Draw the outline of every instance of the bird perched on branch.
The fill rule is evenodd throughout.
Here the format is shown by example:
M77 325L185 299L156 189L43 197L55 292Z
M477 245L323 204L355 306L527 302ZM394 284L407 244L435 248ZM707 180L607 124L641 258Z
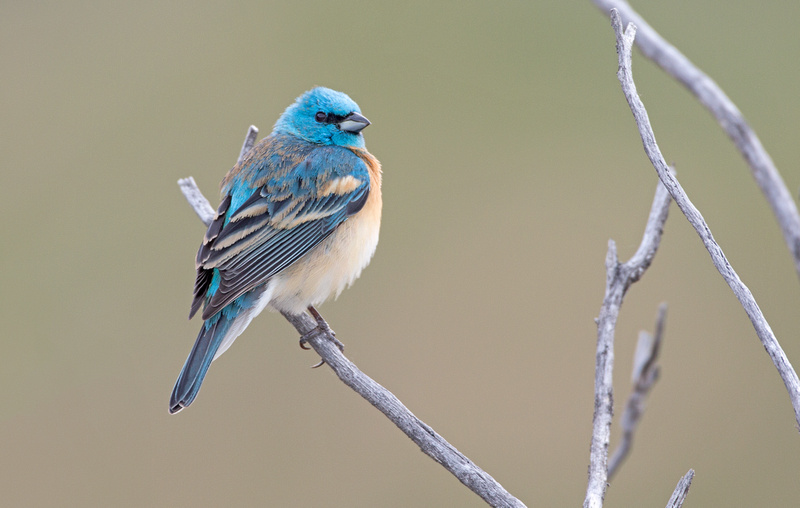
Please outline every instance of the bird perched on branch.
M271 134L252 149L228 172L221 184L222 201L197 253L196 260L197 273L190 318L202 308L203 325L173 389L169 411L174 414L191 404L196 397L211 362L222 354L265 307L296 314L309 310L318 317L313 307L338 294L356 279L369 262L377 246L382 205L380 162L366 150L362 130L371 123L362 115L358 105L345 94L319 86L303 94L280 115Z

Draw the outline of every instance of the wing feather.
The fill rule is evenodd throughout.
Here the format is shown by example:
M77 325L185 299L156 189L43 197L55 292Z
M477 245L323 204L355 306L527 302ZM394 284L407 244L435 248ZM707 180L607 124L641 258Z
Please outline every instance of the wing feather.
M207 320L241 295L265 282L295 262L335 231L337 227L362 208L369 193L369 175L365 163L349 149L335 146L315 146L311 149L297 150L282 149L279 140L268 137L265 145L257 148L263 155L261 164L248 160L231 170L239 174L226 176L224 189L227 194L197 254L197 275L191 311L193 316L204 302L202 317ZM232 205L233 182L254 181L261 184L242 196L242 187L235 189L241 203ZM299 154L295 165L287 164L288 154Z

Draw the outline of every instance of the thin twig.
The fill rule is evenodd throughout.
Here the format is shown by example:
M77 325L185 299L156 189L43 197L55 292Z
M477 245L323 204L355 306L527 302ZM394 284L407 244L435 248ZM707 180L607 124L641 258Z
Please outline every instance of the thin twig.
M736 106L718 85L672 45L661 37L625 0L593 0L598 7L607 13L613 8L618 10L625 25L632 22L638 29L637 45L645 56L653 61L695 95L700 103L708 109L731 139L750 167L753 176L770 206L781 229L786 244L793 258L797 274L800 278L800 212L784 181L758 137Z
M760 340L776 367L788 391L798 426L800 426L800 380L788 359L749 289L741 280L728 261L699 211L692 203L676 178L670 171L659 149L644 106L636 91L631 69L631 51L636 32L636 26L629 23L624 33L619 13L612 9L611 14L612 26L616 34L619 60L618 78L639 130L645 151L663 184L669 191L681 211L695 229L709 253L715 266L732 290L747 314Z
M208 201L199 189L192 176L178 180L178 184L185 197L203 223L208 227L214 218L215 211ZM256 126L251 125L245 137L237 162L241 161L254 145L259 131Z
M590 451L589 476L584 508L598 508L602 507L608 479L607 465L611 423L613 410L613 386L614 334L617 320L624 296L630 285L639 280L650 265L659 245L668 213L671 198L663 185L659 182L653 201L642 241L637 251L627 262L620 264L618 260L615 242L610 239L606 262L606 288L603 302L597 322L598 333L596 359L595 396L592 437Z
M247 153L251 150L254 145L259 131L257 127L253 125L251 125L248 130L239 155L238 161L241 161Z
M647 395L659 377L659 367L656 363L663 338L667 306L665 302L659 306L654 335L641 330L634 359L632 379L633 389L628 399L620 424L623 433L621 442L612 454L609 460L608 477L612 478L629 453L632 446L635 432L645 409Z
M693 469L690 469L681 479L678 483L666 507L667 508L681 508L687 496L695 473Z
M186 178L178 180L178 185L184 196L200 219L206 226L210 225L214 218L215 211L205 197L200 191L196 184L195 180L191 176Z
M525 508L524 504L505 490L501 485L406 408L392 393L358 369L350 360L345 357L336 345L335 335L327 324L320 327L316 320L307 314L294 315L283 312L284 316L341 380L380 411L420 447L421 451L443 466L466 486L491 506L507 508ZM189 203L206 226L210 224L215 212L208 201L198 189L192 177L179 180L180 188ZM240 160L253 145L258 130L251 126L240 155Z

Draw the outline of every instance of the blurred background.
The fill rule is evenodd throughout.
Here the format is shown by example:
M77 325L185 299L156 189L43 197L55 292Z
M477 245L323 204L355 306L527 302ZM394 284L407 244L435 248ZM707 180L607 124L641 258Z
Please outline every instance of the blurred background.
M604 291L606 241L614 238L624 261L639 244L656 181L617 81L614 37L607 18L589 2L134 2L4 2L0 19L0 191L2 195L0 410L0 488L5 506L483 506L482 502L325 368L311 370L317 355L298 349L296 331L279 315L264 313L213 367L195 404L177 416L167 415L169 393L201 324L187 319L194 277L194 255L205 230L178 190L177 179L192 175L216 207L219 181L234 162L249 124L268 134L280 113L302 92L318 84L345 91L373 123L365 132L368 147L384 167L384 217L378 254L355 286L321 308L352 360L528 506L580 506L585 493L593 403L595 324ZM630 390L630 365L639 329L652 330L659 302L670 304L661 370L631 456L607 489L606 506L662 506L689 467L697 472L686 506L796 506L800 493L800 439L786 391L741 307L715 269L691 227L673 205L662 245L649 272L627 294L617 330L615 397L618 417ZM664 154L761 307L792 362L800 366L800 285L776 222L737 151L707 112L682 88L635 51L633 72ZM755 128L795 196L800 186L797 3L640 0L632 4L651 24L721 85ZM615 420L611 448L620 436Z

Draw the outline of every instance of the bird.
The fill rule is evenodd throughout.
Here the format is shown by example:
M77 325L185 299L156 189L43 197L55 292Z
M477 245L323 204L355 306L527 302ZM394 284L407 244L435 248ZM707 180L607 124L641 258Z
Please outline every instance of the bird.
M170 396L169 414L178 413L194 401L212 361L226 351L249 324L264 308L294 314L309 312L320 322L321 318L314 308L332 296L336 297L356 280L372 258L378 244L382 206L381 187L382 169L379 161L367 151L362 131L370 122L347 94L324 87L316 87L299 96L279 117L271 133L251 149L226 175L221 183L221 202L206 232L195 259L196 275L189 319L201 310L203 324Z

